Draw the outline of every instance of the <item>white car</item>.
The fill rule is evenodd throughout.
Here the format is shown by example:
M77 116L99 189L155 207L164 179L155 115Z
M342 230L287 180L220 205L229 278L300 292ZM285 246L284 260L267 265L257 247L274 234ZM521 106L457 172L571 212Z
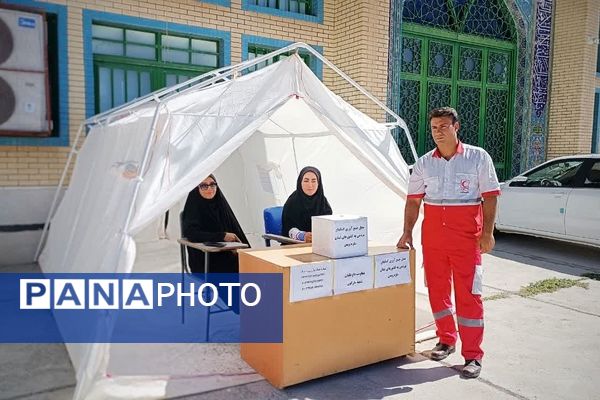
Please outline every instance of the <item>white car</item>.
M519 233L600 247L600 154L591 154L556 158L546 162L501 184L502 193L498 200L498 212L496 228L500 232Z

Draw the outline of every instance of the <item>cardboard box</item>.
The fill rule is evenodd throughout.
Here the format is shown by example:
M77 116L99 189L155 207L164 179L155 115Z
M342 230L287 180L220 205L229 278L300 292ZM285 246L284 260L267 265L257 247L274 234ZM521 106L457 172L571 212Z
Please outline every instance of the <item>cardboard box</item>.
M311 246L300 245L262 250L240 250L240 273L283 273L283 343L241 343L241 357L273 385L280 388L317 378L412 353L415 347L415 263L414 250L410 250L410 283L323 297L290 303L290 267L305 263L323 262L329 259L312 253ZM394 247L369 247L369 256L399 251Z
M329 216L318 216L312 217L312 232L313 236L312 241L313 252L317 254L331 258L342 258L360 256L366 255L368 250L367 218L358 216L346 215L333 215Z

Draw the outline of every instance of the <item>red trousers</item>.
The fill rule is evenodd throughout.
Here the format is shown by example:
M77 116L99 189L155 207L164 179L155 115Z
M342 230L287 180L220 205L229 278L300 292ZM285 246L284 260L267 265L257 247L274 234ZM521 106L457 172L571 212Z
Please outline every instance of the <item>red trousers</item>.
M457 338L457 331L453 315L453 306L451 296L451 286L453 281L454 286L457 322L462 345L462 356L467 360L481 360L484 354L481 348L484 327L483 320L483 304L481 298L481 254L476 247L464 249L437 249L424 247L423 251L425 274L429 295L430 304L436 324L437 332L440 343L451 345L455 345Z

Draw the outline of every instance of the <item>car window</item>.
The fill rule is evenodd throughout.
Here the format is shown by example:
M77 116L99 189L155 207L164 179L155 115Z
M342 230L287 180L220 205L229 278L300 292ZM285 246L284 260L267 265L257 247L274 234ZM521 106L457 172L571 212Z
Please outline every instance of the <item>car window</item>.
M539 170L533 172L527 175L527 180L524 185L528 187L573 187L575 182L576 176L583 163L581 160L563 160L551 164Z
M592 166L587 173L583 184L584 187L588 187L599 188L600 190L600 161L596 161Z

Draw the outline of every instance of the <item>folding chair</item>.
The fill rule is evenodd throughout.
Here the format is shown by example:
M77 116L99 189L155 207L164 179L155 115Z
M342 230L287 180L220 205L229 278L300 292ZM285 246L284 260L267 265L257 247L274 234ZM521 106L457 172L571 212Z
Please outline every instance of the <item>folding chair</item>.
M208 273L210 272L209 263L209 254L213 252L230 251L232 247L224 248L220 247L208 246L202 243L196 243L188 241L183 234L183 212L181 212L179 216L180 224L180 232L181 238L177 240L180 245L181 267L181 281L183 286L186 274L192 274L189 264L187 251L187 247L191 247L204 253L205 257L204 270L205 277L208 282ZM208 341L210 330L210 315L234 310L226 305L222 307L217 304L213 306L217 309L213 311L211 306L208 310L206 329L206 340ZM184 312L185 307L182 307L182 323L185 321ZM239 248L249 247L244 244L240 244Z

